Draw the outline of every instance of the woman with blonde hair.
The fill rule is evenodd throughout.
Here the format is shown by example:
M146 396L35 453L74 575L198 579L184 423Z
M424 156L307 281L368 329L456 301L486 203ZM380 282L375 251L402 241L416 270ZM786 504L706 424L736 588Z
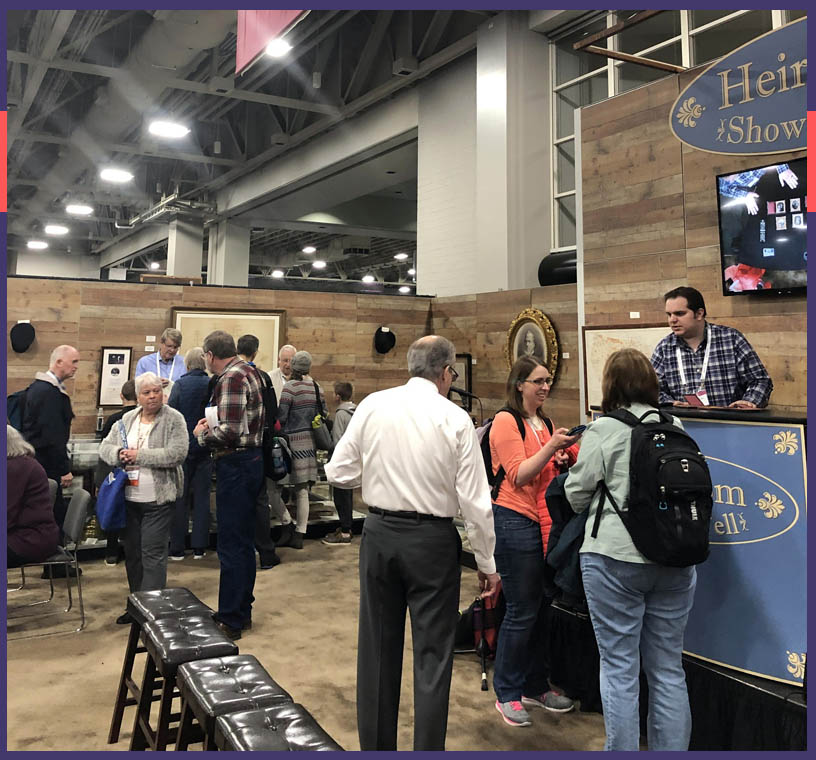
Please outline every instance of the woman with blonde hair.
M625 505L629 492L631 426L612 417L602 416L587 427L577 462L566 479L565 494L576 513L589 509L580 560L584 588L600 654L600 687L607 738L605 750L639 750L639 677L642 666L649 685L648 750L688 750L691 730L691 716L682 660L683 636L694 596L697 575L694 567L671 567L654 564L639 552L620 518L607 498L603 504L597 536L591 537L601 498L600 481L604 481L616 504ZM658 409L658 378L647 356L629 347L613 353L604 364L602 410L606 413L623 408L639 418ZM682 429L680 421L673 417L673 423Z
M115 425L100 445L99 455L107 464L124 466L129 476L125 489L126 525L123 535L127 576L130 592L165 588L170 528L176 499L182 494L183 484L182 464L188 452L188 434L184 415L164 404L162 380L154 372L145 372L135 378L138 406L124 415L121 421L127 435L127 446L123 446L119 425ZM120 625L132 622L130 613L126 612L116 620Z
M567 437L567 428L554 429L543 409L549 393L551 378L548 369L533 357L523 356L513 364L506 383L506 409L497 413L490 429L490 444L494 473L502 468L505 474L493 504L496 543L494 555L507 606L499 634L495 665L494 686L497 697L495 706L507 724L516 727L532 725L525 707L540 707L557 713L573 710L574 702L550 687L545 630L546 616L550 600L545 594L544 571L546 533L550 524L544 496L547 487L562 466L575 461L577 436ZM524 438L519 428L519 420L525 426Z

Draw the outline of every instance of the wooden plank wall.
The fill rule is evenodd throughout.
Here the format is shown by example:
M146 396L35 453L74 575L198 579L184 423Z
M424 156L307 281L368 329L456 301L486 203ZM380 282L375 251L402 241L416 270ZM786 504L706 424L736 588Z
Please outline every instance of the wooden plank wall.
M486 416L502 405L507 368L504 353L509 325L524 307L540 307L550 318L570 359L564 361L552 395L551 410L558 424L570 425L578 423L577 321L575 285L440 299L228 288L83 281L12 277L7 280L7 312L9 327L21 319L30 319L37 331L36 341L25 354L14 353L7 338L7 373L9 394L28 385L36 371L45 371L52 348L64 343L75 345L81 352L81 364L75 380L67 383L76 416L72 432L85 435L95 430L97 388L102 346L133 347L133 364L143 355L145 334L159 335L170 323L172 307L285 310L286 314L286 341L313 354L313 375L329 394L334 380L352 381L357 402L371 392L406 382L406 349L417 337L435 332L451 338L459 351L474 355L474 392L482 396ZM396 347L385 356L375 352L372 336L380 325L386 325L397 335Z
M699 71L692 69L582 110L582 138L584 213L584 278L586 325L654 323L665 321L663 293L679 285L690 285L703 292L710 320L739 328L756 349L775 382L771 403L806 412L806 297L722 296L720 281L716 175L801 156L805 152L775 156L724 156L702 152L679 143L669 128L670 109L677 95ZM630 320L629 311L640 311L640 320Z

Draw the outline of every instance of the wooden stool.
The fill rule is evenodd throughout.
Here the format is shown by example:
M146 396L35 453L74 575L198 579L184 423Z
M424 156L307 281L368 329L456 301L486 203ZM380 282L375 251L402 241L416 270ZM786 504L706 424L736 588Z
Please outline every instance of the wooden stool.
M203 616L185 616L161 619L145 623L142 630L147 656L129 750L166 750L171 735L170 722L180 716L171 714L172 699L177 693L175 689L175 678L178 667L188 661L239 654L238 648L216 625L210 614ZM150 724L150 711L157 674L161 685L159 713L155 730Z
M343 750L318 724L301 704L292 703L223 715L216 718L215 735L215 743L218 750L231 751L339 751Z
M179 666L176 680L181 699L181 714L175 750L187 750L189 742L203 741L203 751L214 750L215 719L220 715L262 707L292 703L292 697L275 682L253 655L240 655L188 662ZM202 731L194 731L193 718Z
M147 622L159 619L177 617L185 614L208 615L213 611L186 588L168 588L162 590L135 592L129 595L127 602L127 611L133 619L130 628L108 738L108 744L118 743L125 707L138 704L140 697L140 689L132 677L132 671L136 655L147 650L138 644L143 625ZM155 684L151 684L151 694L155 689Z

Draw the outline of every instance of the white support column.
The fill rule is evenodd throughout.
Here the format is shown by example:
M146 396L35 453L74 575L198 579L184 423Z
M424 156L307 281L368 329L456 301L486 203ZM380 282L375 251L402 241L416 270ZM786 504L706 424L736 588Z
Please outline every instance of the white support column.
M207 285L219 285L248 286L248 280L250 229L231 222L223 222L210 227L209 238L208 268Z
M200 222L192 222L181 219L175 219L169 223L167 269L167 275L183 277L200 277L203 251L203 229Z

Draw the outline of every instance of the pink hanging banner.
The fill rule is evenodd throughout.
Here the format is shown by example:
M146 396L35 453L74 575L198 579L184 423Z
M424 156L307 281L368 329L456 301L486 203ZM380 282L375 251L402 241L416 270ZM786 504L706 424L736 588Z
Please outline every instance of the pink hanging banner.
M309 11L299 10L237 10L236 75L241 74L263 51L269 42L291 28L298 19Z

